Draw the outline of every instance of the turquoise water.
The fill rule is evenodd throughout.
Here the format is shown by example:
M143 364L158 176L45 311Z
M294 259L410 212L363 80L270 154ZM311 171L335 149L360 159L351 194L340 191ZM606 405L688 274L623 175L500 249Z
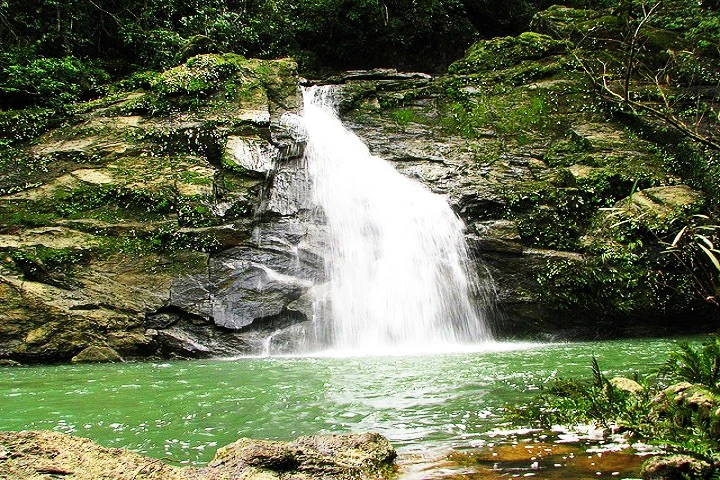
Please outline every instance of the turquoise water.
M216 448L242 437L285 440L321 432L355 432L373 430L385 434L402 453L441 448L461 448L488 434L501 423L501 406L529 399L551 377L590 376L591 356L596 355L602 369L615 376L647 371L661 364L679 340L655 339L542 345L502 345L502 351L402 357L324 358L245 358L228 360L0 368L0 430L52 429L90 438L106 446L130 448L154 457L168 457L184 462L208 462Z

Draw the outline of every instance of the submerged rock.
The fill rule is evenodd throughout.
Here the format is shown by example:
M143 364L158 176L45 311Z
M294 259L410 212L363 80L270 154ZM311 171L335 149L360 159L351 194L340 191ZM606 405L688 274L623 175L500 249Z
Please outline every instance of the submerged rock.
M26 479L45 478L41 475L60 475L64 478L78 480L105 478L120 480L141 478L170 480L179 479L189 480L232 479L256 480L267 479L329 479L344 480L385 478L392 470L396 453L387 440L379 434L373 433L301 437L293 442L242 439L219 449L212 461L204 468L180 468L164 464L161 460L148 458L126 450L105 448L89 440L55 432L38 431L34 432L0 432L0 478Z

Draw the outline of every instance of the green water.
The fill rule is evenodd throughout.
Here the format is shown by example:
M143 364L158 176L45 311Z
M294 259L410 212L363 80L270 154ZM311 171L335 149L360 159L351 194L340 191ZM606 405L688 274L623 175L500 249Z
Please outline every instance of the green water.
M158 363L141 363L0 368L0 430L52 429L90 438L106 446L130 448L154 457L168 457L185 462L205 462L211 458L216 448L242 437L286 439L322 432L355 432L373 430L386 435L401 452L465 446L486 435L501 423L500 410L504 404L520 402L532 396L549 377L589 376L591 357L595 354L602 368L615 376L647 371L659 365L679 341L670 339L585 343L537 345L514 349L505 343L503 351L405 357L325 358L258 358Z

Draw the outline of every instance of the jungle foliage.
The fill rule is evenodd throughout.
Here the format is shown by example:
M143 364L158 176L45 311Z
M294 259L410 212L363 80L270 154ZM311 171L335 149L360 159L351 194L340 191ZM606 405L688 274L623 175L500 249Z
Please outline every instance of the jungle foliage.
M303 71L383 67L440 71L457 58L477 38L516 33L527 28L534 13L552 3L547 0L514 0L507 2L484 0L205 0L0 0L0 108L23 108L30 105L45 105L87 99L99 95L109 80L127 77L134 71L169 69L195 54L223 52L261 58L295 57ZM589 2L572 0L578 6Z
M0 108L13 108L86 98L98 94L98 85L136 70L169 68L198 53L225 52L260 58L296 57L305 69L393 66L409 68L439 69L458 57L477 35L467 18L461 0L298 0L210 0L206 1L150 0L70 0L62 2L55 0L1 0L0 5Z

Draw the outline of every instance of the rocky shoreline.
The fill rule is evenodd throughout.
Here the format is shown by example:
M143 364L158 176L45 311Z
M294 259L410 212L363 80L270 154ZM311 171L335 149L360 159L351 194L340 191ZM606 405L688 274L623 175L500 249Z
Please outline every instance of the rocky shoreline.
M20 480L62 478L77 480L95 480L103 478L117 480L155 479L160 480L321 480L368 480L388 478L393 472L396 452L385 438L375 433L300 437L293 442L241 439L218 450L213 460L203 467L179 467L170 465L162 459L149 458L126 450L105 448L87 439L50 431L25 431L21 432L0 432L0 478Z

